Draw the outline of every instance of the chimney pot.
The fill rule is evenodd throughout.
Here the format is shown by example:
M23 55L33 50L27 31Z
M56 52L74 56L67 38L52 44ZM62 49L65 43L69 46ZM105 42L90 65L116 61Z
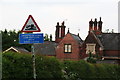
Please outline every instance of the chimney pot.
M64 20L62 23L62 26L64 26Z
M59 22L57 22L57 26L59 26Z

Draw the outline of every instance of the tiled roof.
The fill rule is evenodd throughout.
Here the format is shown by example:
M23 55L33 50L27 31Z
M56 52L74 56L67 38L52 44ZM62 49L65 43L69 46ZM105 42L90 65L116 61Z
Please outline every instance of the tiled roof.
M24 48L18 47L11 47L6 50L2 52L4 53L7 52L11 50L13 50L19 53L31 53L29 51Z
M84 43L83 42L83 41L78 35L72 34L70 33L75 40L80 44Z
M101 42L104 48L104 50L120 50L120 33L102 33L102 35L97 35L97 36Z
M51 55L55 56L55 48L57 45L57 43L49 41L45 41L44 43L40 44L34 44L35 52L35 54L48 55L53 56Z

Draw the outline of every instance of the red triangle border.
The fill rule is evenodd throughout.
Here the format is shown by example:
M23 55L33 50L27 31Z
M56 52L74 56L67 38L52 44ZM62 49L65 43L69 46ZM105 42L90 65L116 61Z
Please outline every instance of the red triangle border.
M29 15L29 16L24 25L21 31L22 32L41 32L41 31L37 24L32 16L33 15ZM31 31L27 30L29 31L24 31L24 29L30 18L32 19L38 30L34 31L30 30Z

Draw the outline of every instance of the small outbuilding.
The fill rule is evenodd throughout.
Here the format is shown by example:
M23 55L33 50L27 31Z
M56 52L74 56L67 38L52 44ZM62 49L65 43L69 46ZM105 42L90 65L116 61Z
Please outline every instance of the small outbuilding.
M31 54L31 52L30 52L24 48L18 47L11 47L6 50L2 52L5 53L9 51L20 53Z

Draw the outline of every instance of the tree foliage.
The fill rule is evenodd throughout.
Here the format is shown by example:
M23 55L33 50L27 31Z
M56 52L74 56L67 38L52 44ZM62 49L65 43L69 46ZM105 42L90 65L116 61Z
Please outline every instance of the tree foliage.
M44 41L52 41L52 34L50 34L50 36L47 34L45 34L44 39Z
M48 57L37 55L35 56L36 62L36 68L37 80L51 79L54 80L86 80L90 79L93 80L102 79L102 80L106 79L119 80L120 78L120 66L115 64L95 64L89 63L83 60L77 61L59 61L54 57ZM3 53L3 55L2 62L3 60L2 67L3 70L2 75L3 79L7 79L12 80L19 79L23 80L24 79L33 79L33 70L32 55L30 54L15 53L11 52L6 52L8 53Z
M3 57L2 59L3 63L2 68L3 66L3 76L2 74L3 78L4 79L17 79L15 80L20 79L20 80L27 79L33 79L33 68L32 55L30 54L15 53L13 52L6 52L8 53L3 53ZM57 79L57 78L61 79L62 77L62 73L60 64L57 59L53 57L54 58L45 57L38 55L35 56L36 60L36 70L37 78L38 80L41 79Z
M2 35L2 47L3 51L11 47L12 46L18 47L22 47L30 51L31 49L31 45L29 44L19 44L19 34L22 32L14 30L12 31L13 30L7 31L7 29L3 30L5 31L1 31Z
M46 78L47 79L48 78L55 79L59 78L57 79L61 79L62 77L61 67L59 62L56 58L52 57L48 57L36 56L36 67L37 71L36 69L37 73L37 78L40 78L38 79L42 78Z
M2 71L3 75L2 74L3 78L4 79L20 79L29 78L27 79L32 78L32 67L31 63L32 65L32 60L30 55L24 54L24 55L19 53L7 52L9 53L4 53L3 56L2 61L3 61L2 65L3 71L2 69L3 73Z
M12 46L17 47L21 47L27 49L29 51L31 51L31 44L19 44L19 34L21 34L21 32L20 31L12 30L8 31L6 28L4 31L1 31L2 37L2 47L3 51L11 47ZM52 41L52 36L51 34L49 38L48 34L45 34L44 39L46 41Z
M119 74L120 76L119 70L120 72L120 66L112 64L92 64L82 60L78 61L65 61L63 64L64 76L66 80L80 80L78 79L83 80L90 80L88 79L95 80L99 79L103 80L106 79L118 80L120 79Z

